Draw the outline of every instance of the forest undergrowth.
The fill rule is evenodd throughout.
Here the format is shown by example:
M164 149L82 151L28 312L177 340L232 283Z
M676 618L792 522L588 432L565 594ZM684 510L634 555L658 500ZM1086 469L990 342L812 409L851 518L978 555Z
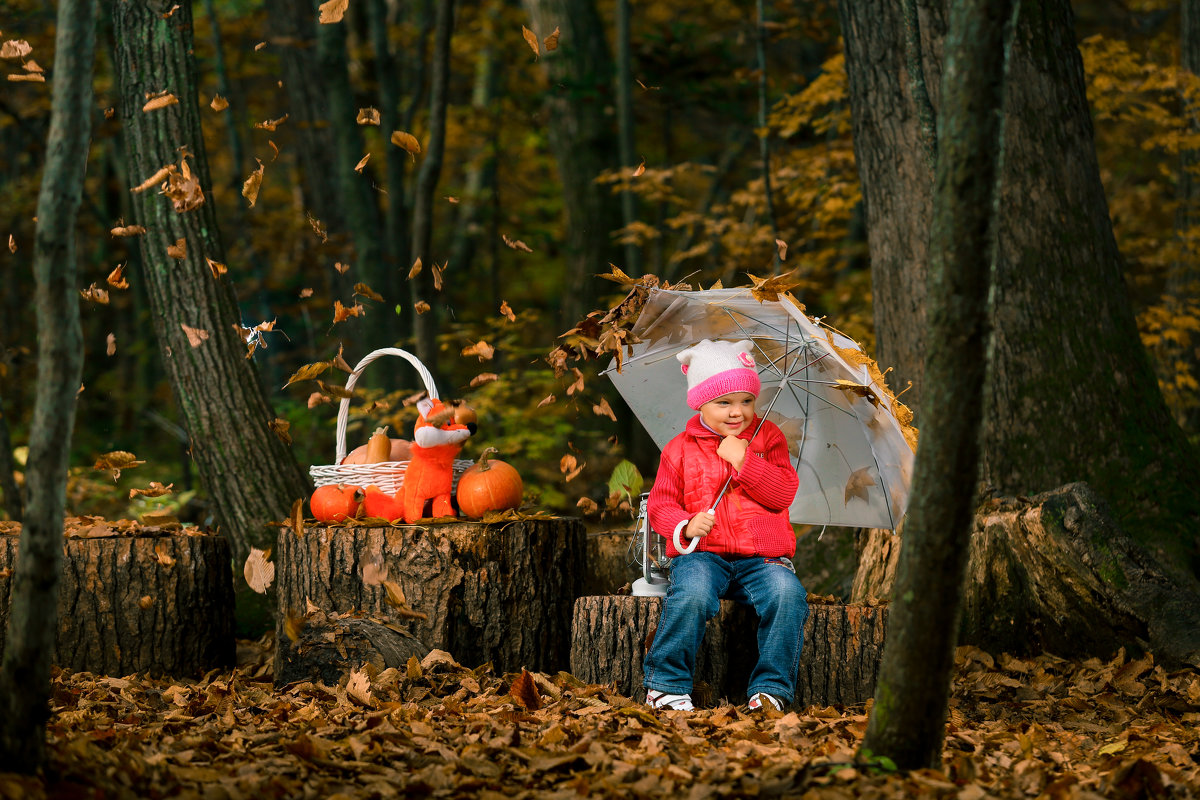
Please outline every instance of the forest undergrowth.
M1200 795L1200 672L1166 671L1148 656L1072 661L1048 655L1026 659L959 648L942 767L898 773L887 760L857 752L867 723L867 708L810 707L802 712L749 712L726 703L691 713L654 711L603 686L583 684L567 673L493 673L488 664L471 670L439 650L400 669L354 671L341 687L302 683L276 690L271 681L273 649L270 638L239 642L237 667L190 681L55 671L46 766L39 776L0 775L0 798L240 798L534 797L760 797L848 798L852 797L1025 798L1188 798Z

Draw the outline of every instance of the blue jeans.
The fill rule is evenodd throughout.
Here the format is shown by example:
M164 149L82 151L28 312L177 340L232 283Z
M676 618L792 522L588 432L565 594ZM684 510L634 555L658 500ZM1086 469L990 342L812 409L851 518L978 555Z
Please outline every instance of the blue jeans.
M670 582L656 633L644 663L644 687L671 694L691 694L696 656L703 638L707 621L718 613L721 599L730 599L751 606L758 615L758 660L749 680L748 697L760 691L770 694L787 704L793 701L798 663L803 643L803 631L808 612L805 588L784 559L758 556L729 560L708 551L673 557L670 567Z

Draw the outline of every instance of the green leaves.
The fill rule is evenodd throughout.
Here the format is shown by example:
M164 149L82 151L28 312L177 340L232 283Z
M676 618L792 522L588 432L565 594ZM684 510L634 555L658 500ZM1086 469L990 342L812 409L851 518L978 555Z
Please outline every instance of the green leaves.
M644 482L643 476L634 464L627 460L623 460L615 466L608 482L608 490L610 495L620 495L634 506L634 499L642 493Z

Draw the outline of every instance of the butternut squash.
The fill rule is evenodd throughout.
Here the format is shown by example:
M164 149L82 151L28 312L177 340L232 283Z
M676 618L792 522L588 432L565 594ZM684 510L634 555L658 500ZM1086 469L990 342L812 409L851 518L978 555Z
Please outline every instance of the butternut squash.
M385 425L377 429L370 438L366 446L366 452L365 463L371 463L387 462L390 458L391 450L391 441L387 434L388 426Z

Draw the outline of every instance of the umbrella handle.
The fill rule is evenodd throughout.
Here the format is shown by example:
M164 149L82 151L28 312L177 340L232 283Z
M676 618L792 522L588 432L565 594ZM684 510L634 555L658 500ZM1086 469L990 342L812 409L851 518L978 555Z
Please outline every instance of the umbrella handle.
M686 548L682 543L680 537L680 528L683 526L678 526L673 534L673 542L677 551L681 554L689 554L695 550L698 545L699 537L692 538Z

